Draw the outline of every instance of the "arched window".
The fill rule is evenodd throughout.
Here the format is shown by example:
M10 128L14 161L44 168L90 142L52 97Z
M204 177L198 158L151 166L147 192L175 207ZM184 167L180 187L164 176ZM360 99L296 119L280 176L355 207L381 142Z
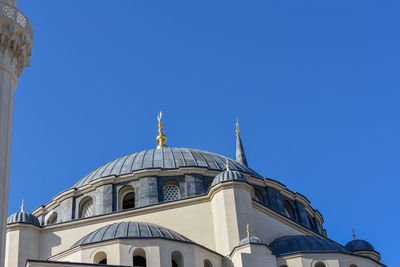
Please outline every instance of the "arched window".
M147 265L146 258L146 254L143 248L138 248L134 250L133 257L133 267L146 267Z
M205 261L204 259L204 267L213 267L212 262L211 264L210 260L206 259Z
M171 261L172 267L182 267L184 266L184 262L182 254L178 251L174 251L173 253L172 251L171 257Z
M314 266L315 267L326 267L325 263L321 262L317 262Z
M119 190L119 210L121 210L130 209L135 207L135 191L133 187L128 185L129 186L125 186Z
M164 201L171 201L176 200L180 198L180 191L178 186L177 185L168 183L169 184L164 185L163 189Z
M359 267L355 264L352 264L348 267Z
M94 263L97 264L107 264L107 256L105 252L98 252L94 257Z
M289 267L286 265L282 265L279 267Z
M58 217L56 212L53 212L49 217L47 221L47 225L55 224L57 221L57 217Z
M80 210L79 217L81 218L85 218L90 217L94 215L93 201L91 197L85 197L80 203Z
M315 226L314 221L310 214L307 215L307 216L310 227L310 228L312 231L316 231L316 230Z
M254 189L255 194L254 199L259 202L264 203L263 195L262 194L260 190L256 189Z
M293 209L290 203L288 202L290 201L284 200L283 204L284 204L285 215L290 218L293 219L295 219Z

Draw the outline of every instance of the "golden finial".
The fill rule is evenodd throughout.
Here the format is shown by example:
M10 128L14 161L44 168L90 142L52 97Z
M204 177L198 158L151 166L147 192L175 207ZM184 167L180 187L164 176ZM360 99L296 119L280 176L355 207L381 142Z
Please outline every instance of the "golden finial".
M240 137L240 133L239 126L238 118L236 118L236 136L239 137Z
M24 201L22 198L21 211L22 212L24 212Z
M356 240L356 235L354 227L353 230L353 240Z
M157 118L158 120L158 135L156 139L156 141L160 144L157 147L157 149L159 149L167 147L165 144L167 140L166 136L164 135L162 119L162 113L161 110Z
M249 224L248 223L246 229L247 227L246 231L247 229L247 237L250 238L250 233L251 235L250 228Z
M226 159L226 171L230 171L229 166L229 162L227 157Z

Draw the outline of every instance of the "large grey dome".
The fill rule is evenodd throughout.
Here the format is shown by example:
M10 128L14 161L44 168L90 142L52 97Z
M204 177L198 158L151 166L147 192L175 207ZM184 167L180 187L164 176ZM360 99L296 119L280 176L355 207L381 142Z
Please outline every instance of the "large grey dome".
M97 179L111 175L119 175L128 174L138 170L155 168L168 169L175 169L187 167L199 167L206 168L210 170L216 170L221 171L225 170L227 157L209 152L194 149L182 148L163 148L161 149L151 149L138 152L116 159L94 170L84 177L79 180L73 187L77 188L85 185L96 179ZM230 170L245 172L255 177L262 178L258 173L232 159L228 159L229 166Z
M72 248L83 245L88 244L110 240L116 239L153 238L158 238L184 242L193 243L192 241L180 234L164 227L149 223L137 222L122 222L118 223L114 223L96 230L87 235L80 240L72 246Z
M292 236L287 236L281 237L273 241L270 245L273 255L277 256L300 252L309 252L313 253L318 252L340 252L350 254L352 253L344 247L330 240L315 236L299 235L294 235Z

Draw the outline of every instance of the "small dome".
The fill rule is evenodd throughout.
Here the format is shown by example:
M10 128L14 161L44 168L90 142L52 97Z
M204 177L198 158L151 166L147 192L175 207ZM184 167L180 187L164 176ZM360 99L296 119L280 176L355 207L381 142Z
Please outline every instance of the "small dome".
M219 174L214 178L212 183L211 186L213 186L222 182L231 181L235 180L236 181L241 181L246 182L248 181L245 175L240 172L236 171L228 170Z
M8 226L10 224L20 223L31 224L38 226L40 226L40 224L38 218L30 213L29 213L22 211L20 212L18 212L11 215L7 218L7 222Z
M250 244L251 243L262 244L261 240L258 237L252 236L251 237L247 237L241 240L239 244L240 245Z
M369 242L363 240L355 239L357 240L353 240L347 243L345 246L347 249L353 252L362 251L375 251L373 247Z
M287 236L281 237L273 241L270 245L273 254L276 256L300 252L340 252L350 254L351 252L344 247L330 240L315 236L297 235Z
M83 245L99 242L110 240L124 238L122 239L147 238L159 238L190 243L194 243L192 241L180 234L164 227L149 223L137 222L122 222L120 223L114 223L98 229L92 232L81 239L72 246L72 248Z

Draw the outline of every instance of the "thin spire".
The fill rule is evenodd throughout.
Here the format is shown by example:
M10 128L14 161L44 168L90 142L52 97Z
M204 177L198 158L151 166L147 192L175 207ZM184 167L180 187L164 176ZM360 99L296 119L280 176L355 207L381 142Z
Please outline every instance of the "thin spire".
M164 135L163 124L161 118L162 120L162 113L161 110L157 118L158 122L158 135L156 139L156 141L160 144L157 147L157 149L159 149L167 147L165 144L167 140L166 136Z
M246 227L247 233L247 237L250 238L251 232L250 231L250 227L248 223Z
M238 119L236 122L236 138L237 136L236 143L236 161L247 167L248 167L248 165L246 157L243 146L240 135L239 124Z
M356 235L354 227L353 230L353 240L356 240Z
M24 212L24 201L22 198L21 208L21 212Z

